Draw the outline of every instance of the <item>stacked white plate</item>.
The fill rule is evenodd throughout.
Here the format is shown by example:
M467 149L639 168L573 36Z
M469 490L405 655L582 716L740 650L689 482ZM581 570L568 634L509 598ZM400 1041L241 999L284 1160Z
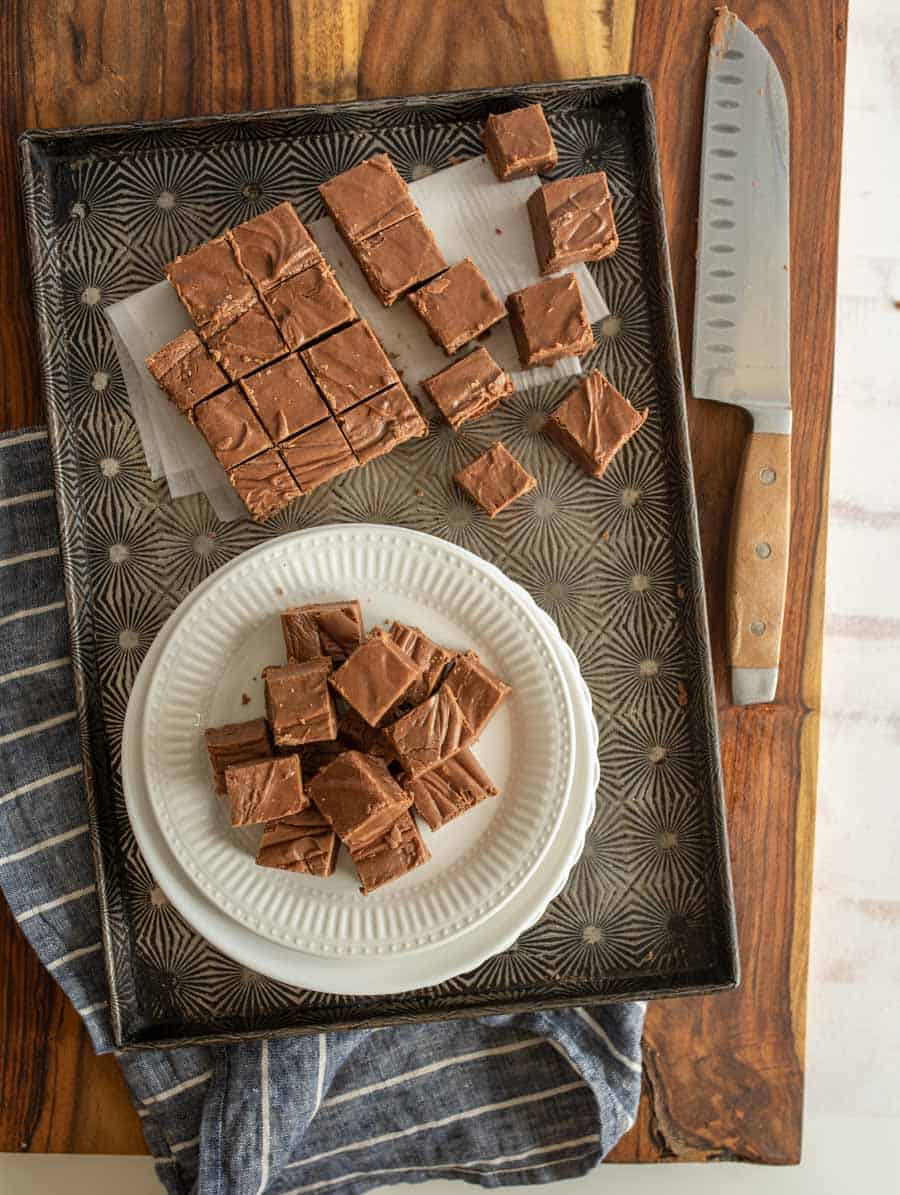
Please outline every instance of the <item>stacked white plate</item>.
M340 994L389 994L433 985L471 969L506 947L541 916L581 852L598 784L597 735L589 694L573 654L528 594L493 566L453 544L409 530L359 524L312 529L263 544L214 574L181 604L147 655L132 692L124 728L123 777L127 805L138 844L163 891L189 922L216 947L245 966L294 985ZM264 711L262 668L285 659L278 614L290 605L359 597L367 628L399 621L418 626L436 641L456 650L472 649L514 688L511 696L489 725L474 750L501 792L434 834L421 827L433 860L410 874L364 898L346 851L328 881L260 867L253 860L261 829L232 829L225 801L213 794L203 735L205 727L260 716Z

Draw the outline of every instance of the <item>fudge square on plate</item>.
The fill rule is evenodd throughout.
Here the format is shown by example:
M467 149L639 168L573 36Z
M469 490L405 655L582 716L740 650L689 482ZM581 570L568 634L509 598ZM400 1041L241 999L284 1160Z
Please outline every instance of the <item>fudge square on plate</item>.
M456 653L442 647L434 642L418 628L410 626L394 621L389 630L389 636L398 648L413 660L421 670L421 675L405 692L402 699L405 704L416 705L430 697L442 679L445 669L456 658Z
M361 881L360 891L366 895L388 882L398 878L430 860L431 855L409 813L405 811L379 838L351 850L351 856Z
M514 392L514 386L509 376L495 361L486 348L481 346L422 382L422 387L455 431L467 421L480 418L490 412L506 397Z
M225 770L228 766L273 755L267 724L264 717L244 722L227 724L220 727L208 728L205 732L205 741L210 762L215 778L215 791L223 796L226 792Z
M309 805L309 799L303 789L299 755L290 755L252 760L227 766L225 770L226 791L230 802L231 824L236 827L265 823L299 813Z
M453 475L456 482L476 504L486 511L491 519L521 496L535 488L537 481L508 451L500 441L493 444L470 463Z
M361 320L321 341L302 353L303 359L331 410L336 413L351 407L398 382L399 378L378 340L367 323Z
M269 823L260 842L256 859L258 865L325 878L333 874L340 845L339 840L328 822L315 807L310 806L301 812Z
M241 387L256 414L274 443L278 444L328 417L329 411L298 355L291 354L241 380Z
M288 662L299 662L317 657L329 656L335 664L342 663L363 641L363 620L359 600L352 600L309 604L284 611L281 615L281 624Z
M522 368L552 364L565 357L582 355L593 346L593 336L577 279L574 274L568 273L532 285L508 296L507 301L512 329Z
M549 170L557 164L557 151L541 105L535 104L500 114L493 114L488 117L482 139L489 159L499 180L507 181Z
M228 384L228 380L194 330L187 330L146 359L147 368L156 381L179 410L188 413L197 403Z
M446 269L447 263L440 251L433 235L417 210L402 220L362 240L351 242L351 251L374 293L385 306L390 306L403 295Z
M380 628L375 628L363 643L331 677L331 684L334 690L352 706L370 726L376 726L384 715L401 698L412 683L419 677L421 670Z
M479 736L490 719L513 690L510 686L485 667L474 651L469 651L457 657L443 685L453 693L475 737Z
M466 258L410 294L408 300L425 325L432 339L450 356L465 344L483 333L506 315L503 305L494 293L486 279L471 258Z
M321 260L321 253L308 231L298 217L291 203L285 201L273 208L230 230L226 235L242 268L258 289L264 293L279 283Z
M416 213L417 209L405 182L396 170L386 154L379 153L320 185L319 192L329 213L342 236L351 244L374 235Z
M600 479L618 451L643 425L648 415L648 410L637 411L629 402L599 371L593 371L577 384L550 415L545 424L545 433L566 452L588 473Z
M254 520L259 522L267 519L300 496L300 490L279 453L274 449L270 449L228 470L228 479Z
M337 731L336 712L327 681L333 664L326 656L297 663L269 667L263 670L268 721L277 747L296 747L306 743L335 739Z
M428 434L428 425L403 385L399 382L387 389L337 416L338 422L358 461L362 465L391 451L409 439L423 437Z
M527 204L541 274L550 274L578 262L603 259L613 254L619 245L606 173L596 172L591 174L565 178L546 183L529 197Z
M472 730L454 694L445 683L435 694L384 729L384 737L399 762L407 780L412 780L445 761L470 744L474 738Z
M340 755L332 762L318 772L309 785L309 796L340 838L352 851L380 837L409 807L413 798L401 788L391 775L384 761L355 750L349 750Z
M498 790L471 751L465 748L455 756L407 784L407 789L412 795L416 810L432 831L436 831L486 798L497 795Z

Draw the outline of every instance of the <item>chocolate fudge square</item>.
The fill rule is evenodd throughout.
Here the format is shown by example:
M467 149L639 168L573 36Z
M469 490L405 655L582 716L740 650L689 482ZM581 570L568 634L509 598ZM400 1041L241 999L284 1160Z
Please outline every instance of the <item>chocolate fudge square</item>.
M239 264L231 244L226 237L219 237L176 259L166 266L165 272L178 297L204 336L214 332L232 321L256 301L256 292Z
M451 668L444 683L444 687L452 691L472 730L474 736L478 737L501 704L505 701L513 689L488 669L481 661L475 652L469 651L459 656Z
M302 347L353 320L356 316L353 308L327 264L321 261L277 285L266 293L265 300L288 348L293 351Z
M203 435L218 460L228 470L271 447L271 442L237 385L231 387L199 403L191 413L192 419Z
M379 456L386 454L409 439L427 436L428 426L415 404L402 384L398 382L385 391L338 415L338 421L359 463L364 464Z
M331 686L371 726L377 726L380 720L403 695L420 674L420 668L381 630L376 627L331 678Z
M254 521L263 522L300 496L300 490L277 450L270 449L227 471L229 481L243 502Z
M423 388L454 431L468 421L480 418L492 411L503 399L514 392L514 386L509 376L494 360L486 348L481 346L421 383Z
M321 341L302 353L303 360L332 411L336 413L351 407L399 381L398 376L369 325L364 321L359 321Z
M309 785L310 798L348 848L353 850L377 839L410 807L412 797L397 784L383 761L358 751L352 750L343 753L318 773Z
M329 411L298 355L292 354L243 379L241 387L262 424L273 441L280 443L328 417Z
M539 173L554 168L558 159L557 151L541 105L535 104L505 113L489 115L482 138L489 159L499 180L507 181Z
M331 417L281 444L282 454L302 493L307 494L327 481L356 467L357 461L346 439L335 421Z
M380 153L320 185L319 191L327 209L342 236L350 243L366 239L416 213L417 209L406 184L385 153Z
M301 812L268 824L260 842L256 859L257 865L325 878L333 874L340 845L338 838L327 821L318 810L311 806Z
M281 615L281 624L288 662L298 662L317 657L327 656L336 664L342 663L363 641L363 618L358 600L340 602L316 603L286 610Z
M440 251L432 233L418 211L391 226L365 239L351 243L351 249L373 292L385 306L390 306L406 293L447 269L447 263Z
M268 667L263 671L268 721L277 747L295 747L308 743L335 739L337 731L336 713L328 682L332 666L329 658L317 658L299 663Z
M466 258L409 295L408 300L427 328L433 340L450 356L469 341L480 335L505 316L504 308L482 273L470 258Z
M156 381L179 410L188 413L197 403L228 384L228 380L194 330L187 330L146 359L147 368Z
M407 780L412 780L449 759L473 741L473 731L455 695L445 683L436 693L385 729L384 737L394 752Z
M272 748L265 719L259 718L246 722L229 724L205 730L205 741L210 763L215 777L215 791L223 796L226 792L225 772L227 767L240 763L272 756Z
M264 293L282 281L304 270L322 259L319 249L289 202L283 202L275 207L232 229L226 235L231 243L239 264L259 290Z
M508 296L507 305L522 367L550 365L565 357L582 355L593 346L593 335L575 274L569 273L542 281Z
M394 621L389 630L389 636L396 646L420 668L421 673L419 677L407 690L403 696L403 702L410 705L417 705L429 698L438 686L448 665L455 659L456 653L444 648L433 641L418 628Z
M501 442L495 442L468 465L453 475L456 482L476 504L486 511L491 519L520 497L535 488L537 481L508 451Z
M497 795L498 790L471 751L465 749L449 760L409 783L407 787L413 798L415 809L432 831L436 831L485 799Z
M529 197L527 204L541 274L549 274L579 262L603 259L613 254L619 246L606 174L602 171L591 174L561 179L544 184Z
M622 394L612 386L600 371L593 371L574 387L547 419L544 432L566 452L588 473L600 479L618 451L642 426L648 415L648 410L637 411Z
M404 812L381 837L350 852L361 882L360 890L365 896L387 883L404 875L430 860L431 855L410 815Z
M285 346L277 327L262 304L257 302L225 327L207 337L207 344L213 358L232 380L236 380L280 357L285 351Z
M230 802L231 823L234 827L261 824L301 812L310 802L303 790L299 755L293 754L279 757L259 759L231 765L225 769L226 792Z

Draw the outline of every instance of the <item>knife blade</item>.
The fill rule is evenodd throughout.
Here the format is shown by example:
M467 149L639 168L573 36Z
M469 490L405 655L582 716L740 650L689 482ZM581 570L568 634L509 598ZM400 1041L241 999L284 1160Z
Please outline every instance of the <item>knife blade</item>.
M732 517L728 589L728 653L733 703L743 705L774 700L777 682L789 553L791 425L789 267L789 138L786 94L778 69L761 40L725 7L717 9L710 36L704 114L692 366L693 396L738 405L747 411L753 421L737 486Z

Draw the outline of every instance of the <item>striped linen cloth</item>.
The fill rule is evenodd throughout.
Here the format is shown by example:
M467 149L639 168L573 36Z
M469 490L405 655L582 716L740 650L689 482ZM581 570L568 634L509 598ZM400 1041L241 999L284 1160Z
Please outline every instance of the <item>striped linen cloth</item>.
M285 1195L289 1192L362 1192L384 1184L451 1177L489 1187L556 1180L586 1173L633 1123L640 1091L642 1003L541 1013L120 1055L119 1060L163 1184L174 1195ZM39 429L0 436L0 886L21 929L80 1014L98 1052L112 1050L94 878L80 765L52 479L45 430Z

